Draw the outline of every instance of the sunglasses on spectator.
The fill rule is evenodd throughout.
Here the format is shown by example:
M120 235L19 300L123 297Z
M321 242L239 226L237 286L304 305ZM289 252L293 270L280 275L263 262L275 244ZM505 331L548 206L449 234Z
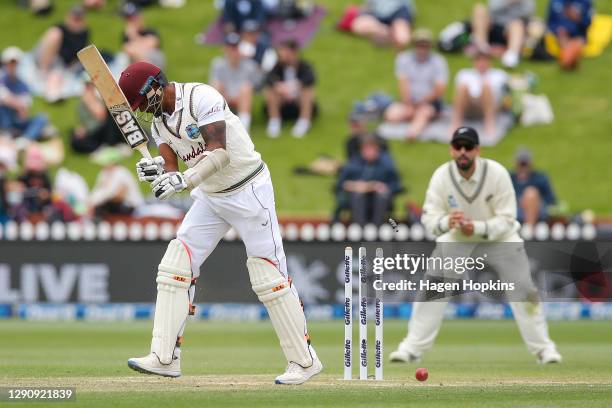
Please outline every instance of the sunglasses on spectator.
M459 151L463 148L467 151L472 151L475 147L475 145L474 144L466 143L453 143L451 144L453 148L453 149Z

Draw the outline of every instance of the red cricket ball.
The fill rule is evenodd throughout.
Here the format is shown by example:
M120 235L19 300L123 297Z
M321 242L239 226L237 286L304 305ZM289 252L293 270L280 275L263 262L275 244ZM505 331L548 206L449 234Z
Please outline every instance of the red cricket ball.
M425 368L417 368L415 372L415 376L418 381L423 381L427 380L428 376L428 370Z

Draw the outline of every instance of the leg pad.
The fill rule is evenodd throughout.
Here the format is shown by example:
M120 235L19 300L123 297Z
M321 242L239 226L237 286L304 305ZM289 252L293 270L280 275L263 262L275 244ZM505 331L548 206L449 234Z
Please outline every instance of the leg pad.
M253 290L268 311L269 316L280 342L281 347L288 361L296 363L303 367L309 367L314 363L309 347L305 316L299 299L288 281L273 264L261 258L249 257L247 261L247 266Z
M183 243L176 239L171 241L159 265L157 279L157 299L156 303L151 351L155 353L162 364L170 364L173 358L174 350L190 309L189 289L192 283L191 261L188 250Z

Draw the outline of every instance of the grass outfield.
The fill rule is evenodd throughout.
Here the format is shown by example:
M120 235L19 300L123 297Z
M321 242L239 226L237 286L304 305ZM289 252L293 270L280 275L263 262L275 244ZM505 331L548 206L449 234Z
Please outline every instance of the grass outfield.
M392 50L373 47L366 41L337 32L333 27L347 4L361 2L356 0L319 0L329 11L313 42L305 51L306 58L315 64L319 79L317 90L322 113L307 138L297 141L289 135L288 128L279 140L271 140L264 136L265 124L261 114L261 97L257 98L252 136L258 149L263 155L273 174L277 205L280 215L314 214L329 215L333 207L332 178L297 177L291 172L295 166L310 163L319 153L326 153L340 159L344 159L343 142L347 132L346 118L353 101L378 90L397 94L393 71L394 54ZM517 128L497 147L483 149L483 154L508 166L512 166L514 151L522 144L533 149L537 165L549 172L559 197L568 203L571 212L591 208L599 214L612 214L608 183L602 182L610 176L609 153L612 149L611 129L612 83L609 72L612 65L612 46L603 55L595 59L585 60L578 73L562 73L554 63L522 63L520 69L534 71L540 76L540 90L550 97L556 116L554 125L528 128ZM207 81L210 60L221 52L215 47L202 47L194 43L194 35L218 15L209 1L188 0L186 7L176 10L153 8L145 11L146 20L160 31L168 62L167 72L170 79L180 81ZM409 145L399 142L392 142L392 151L405 183L410 187L410 193L399 197L397 206L408 198L422 204L427 184L434 169L449 157L447 147L439 144L423 143ZM14 1L6 1L0 14L0 48L15 44L30 50L46 28L62 18L63 12L74 2L56 1L56 10L50 17L34 18L16 6ZM437 32L450 22L463 19L470 15L475 0L417 0L418 13L417 25L430 27ZM101 48L118 51L121 25L115 11L118 0L110 0L102 12L88 14L92 30L92 40ZM77 103L75 99L51 107L38 99L34 109L47 111L65 139L75 120L75 107ZM81 173L92 185L99 170L85 158L68 153L66 166ZM465 57L452 55L448 57L452 75L470 63ZM612 14L612 1L596 1L596 7L599 13ZM537 0L539 15L543 16L547 1ZM131 169L137 159L135 155L124 163ZM452 84L446 98L450 99Z
M123 323L37 323L17 321L1 321L0 329L0 386L76 386L78 403L52 404L57 407L63 406L106 407L135 406L157 407L180 406L391 406L447 407L451 405L491 407L609 407L612 402L612 344L612 325L608 322L551 322L551 333L565 359L562 365L539 366L524 348L513 321L449 321L444 324L436 346L419 365L429 369L429 380L421 384L414 379L414 365L385 363L385 382L342 381L343 326L340 321L311 323L310 328L317 351L325 366L324 372L303 386L275 386L273 380L285 366L270 323L230 323L193 322L187 327L183 358L183 378L169 379L137 374L126 367L126 358L146 353L150 338L151 322ZM388 320L385 324L385 357L405 334L405 322Z

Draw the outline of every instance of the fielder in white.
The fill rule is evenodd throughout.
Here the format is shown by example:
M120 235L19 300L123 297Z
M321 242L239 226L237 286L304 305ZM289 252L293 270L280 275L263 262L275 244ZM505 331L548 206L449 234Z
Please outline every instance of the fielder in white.
M171 377L180 377L181 344L187 316L192 313L195 287L201 266L230 227L234 228L245 244L248 258L246 264L253 290L267 310L288 364L286 372L275 379L276 384L300 384L322 371L322 365L310 343L302 305L288 275L284 251L275 210L274 193L269 171L237 116L232 113L223 97L213 88L205 84L168 82L160 68L146 62L139 62L129 66L121 75L119 84L133 109L152 114L152 134L161 155L150 160L142 159L136 164L139 180L150 182L156 196L163 200L185 190L191 191L194 203L186 215L177 233L177 238L171 241L159 265L157 277L157 296L150 354L144 357L128 359L128 366L137 371ZM185 172L179 172L178 157L189 167Z
M539 363L559 363L563 359L549 337L547 324L530 273L528 260L518 231L520 226L516 219L516 198L509 174L503 166L493 160L480 158L479 139L477 132L470 127L460 127L453 134L450 150L453 160L442 165L434 172L427 190L422 219L425 228L438 237L436 250L444 251L443 243L473 243L484 242L515 243L510 245L491 246L498 249L494 267L503 280L518 282L527 292L529 301L518 302L509 301L521 335L529 351L536 356ZM447 301L437 300L426 302L415 302L408 328L408 333L397 349L390 354L390 360L397 362L418 362L426 351L432 347L441 325ZM518 249L509 254L508 246ZM426 277L432 273L428 270Z

